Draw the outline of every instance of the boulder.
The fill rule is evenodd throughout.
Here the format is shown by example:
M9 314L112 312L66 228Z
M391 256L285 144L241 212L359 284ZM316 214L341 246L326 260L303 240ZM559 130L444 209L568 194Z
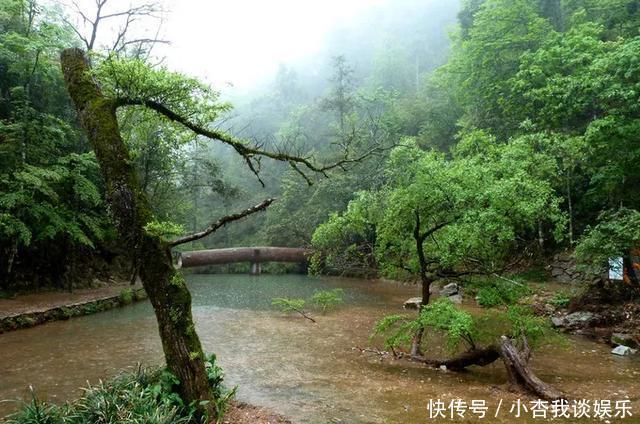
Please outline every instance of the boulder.
M569 275L564 272L556 276L554 276L554 280L559 283L568 284L574 282L573 278Z
M455 304L461 304L463 300L461 294L456 294L454 295L450 296L447 298Z
M612 334L610 339L612 344L616 345L620 345L627 346L631 348L636 348L640 347L640 344L637 339L633 334L615 332Z
M551 318L552 324L556 327L564 327L565 325L565 318L560 316L554 316Z
M573 327L578 328L587 326L592 322L595 317L593 313L585 311L579 311L567 315L564 317L565 325L569 327Z
M460 290L458 284L454 283L452 283L445 285L440 291L440 296L443 297L449 297L458 294Z
M621 356L628 356L637 353L637 351L627 346L621 345L613 349L610 353Z
M422 299L421 297L413 297L404 302L403 307L406 309L419 309L420 305L421 305Z

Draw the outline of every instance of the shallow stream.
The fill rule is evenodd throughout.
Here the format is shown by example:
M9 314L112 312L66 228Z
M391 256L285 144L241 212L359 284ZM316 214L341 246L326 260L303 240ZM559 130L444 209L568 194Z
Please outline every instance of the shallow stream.
M500 363L462 373L445 372L402 361L395 361L358 348L372 348L369 336L374 322L384 314L402 312L402 302L418 293L417 287L365 280L298 276L195 275L187 277L193 296L197 329L207 352L216 352L225 372L228 385L239 385L238 400L270 408L301 423L391 423L476 422L504 423L545 421L537 419L516 420L509 410L518 397L531 400L507 391L505 371ZM161 347L152 310L148 303L144 302L122 308L0 335L0 417L19 407L18 399L28 397L28 386L33 385L40 397L59 402L76 397L81 386L109 377L138 363L157 364L161 363ZM608 347L575 337L564 347L543 347L535 352L532 364L539 377L578 399L631 399L634 416L623 422L640 422L640 359L611 356ZM345 289L345 305L325 315L314 314L317 325L299 316L285 316L270 305L273 297L310 297L315 291L336 288ZM427 407L430 399L448 401L456 398L487 401L490 415L481 420L467 410L466 417L451 421L430 419ZM493 415L502 398L501 411L496 419ZM563 419L554 422L598 422Z

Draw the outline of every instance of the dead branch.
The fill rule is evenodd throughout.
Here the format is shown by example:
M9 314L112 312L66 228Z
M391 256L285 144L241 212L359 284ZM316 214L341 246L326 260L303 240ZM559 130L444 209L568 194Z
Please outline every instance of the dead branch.
M123 23L116 32L115 40L111 46L110 50L117 53L122 51L128 46L133 44L148 45L152 48L156 43L167 43L167 41L158 38L160 28L162 24L162 10L158 3L154 2L145 3L137 6L132 6L127 9L111 12L106 12L105 9L110 0L95 0L95 10L91 12L84 10L80 5L77 0L70 0L70 5L75 13L79 18L81 25L75 25L67 19L63 19L71 28L83 43L87 51L91 51L95 50L100 26L107 20L120 19L124 19ZM127 35L133 22L138 21L144 18L150 18L158 20L159 22L155 37L151 38L147 37L142 37L132 40L126 40ZM146 27L150 27L147 23ZM86 30L86 34L82 33Z

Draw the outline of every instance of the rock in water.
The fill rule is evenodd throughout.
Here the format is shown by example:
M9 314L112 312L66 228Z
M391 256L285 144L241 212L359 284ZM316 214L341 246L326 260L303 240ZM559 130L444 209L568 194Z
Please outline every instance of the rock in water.
M636 353L637 351L627 346L621 345L613 349L610 353L621 356L626 356L631 355Z
M420 305L421 305L422 299L421 297L413 297L415 298L411 298L404 302L403 308L407 309L419 309Z
M440 294L441 297L447 297L455 295L459 293L459 288L458 284L455 283L451 283L446 285L441 289Z
M636 348L640 347L640 345L636 339L632 334L624 333L613 333L611 336L611 343L616 345L620 345L627 346L632 348Z

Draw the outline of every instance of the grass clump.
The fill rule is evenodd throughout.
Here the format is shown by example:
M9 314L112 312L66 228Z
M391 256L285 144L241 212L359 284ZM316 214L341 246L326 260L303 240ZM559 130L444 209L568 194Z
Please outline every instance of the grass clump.
M84 388L82 396L78 399L60 406L40 401L32 390L32 399L17 412L9 416L5 422L7 424L182 424L193 422L196 405L185 404L177 393L177 388L180 382L172 373L165 369L139 367L135 372L122 374L108 381ZM223 386L223 376L221 368L217 365L215 355L210 355L205 362L210 383L221 415L227 410L231 398L235 395L236 389L228 390Z
M121 291L119 295L119 299L121 303L121 304L126 305L130 304L133 302L134 298L134 293L132 289L130 288L126 288Z
M549 304L550 303L557 308L564 308L568 306L571 300L571 295L568 293L564 291L560 291L555 293L553 297L549 300Z

